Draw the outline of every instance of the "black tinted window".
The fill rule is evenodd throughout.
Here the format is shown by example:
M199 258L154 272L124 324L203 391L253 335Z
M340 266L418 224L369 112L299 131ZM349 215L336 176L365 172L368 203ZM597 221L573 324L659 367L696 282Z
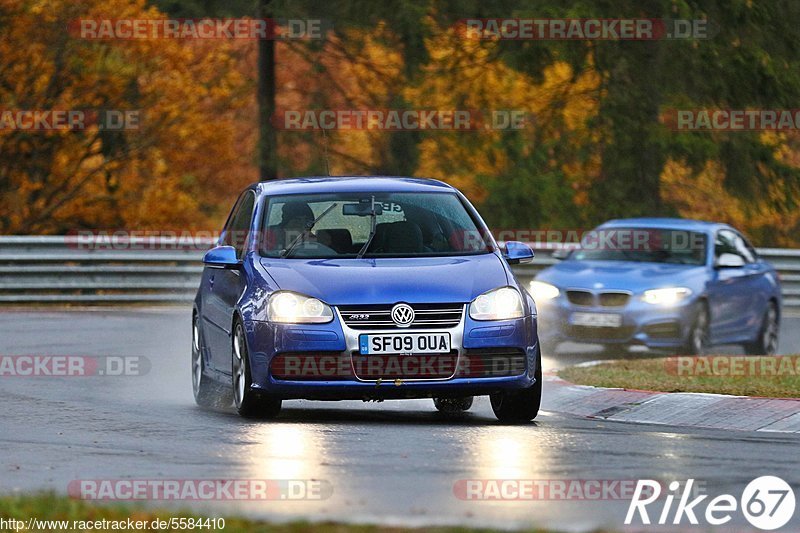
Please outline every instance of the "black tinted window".
M440 256L484 253L491 249L485 236L458 197L450 193L352 193L296 195L273 197L268 202L260 246L262 255L274 257L288 256L287 249L291 249L291 257L304 258L354 258L364 249L364 257L395 257ZM376 205L375 230L373 235L371 211L372 204ZM305 231L316 220L312 230Z

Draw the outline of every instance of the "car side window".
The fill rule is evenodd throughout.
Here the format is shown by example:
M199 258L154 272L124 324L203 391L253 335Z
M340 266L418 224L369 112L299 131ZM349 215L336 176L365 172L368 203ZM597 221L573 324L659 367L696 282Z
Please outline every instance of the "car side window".
M255 204L255 197L252 191L246 191L241 199L238 203L234 213L231 215L228 226L226 228L223 244L233 246L236 250L237 258L242 259L248 234L251 227L251 223Z
M758 261L758 254L750 243L741 235L737 235L737 247L740 251L743 256L748 263L753 263Z
M736 236L731 230L721 230L717 232L715 240L715 258L718 259L723 254L732 254L742 256L736 246Z

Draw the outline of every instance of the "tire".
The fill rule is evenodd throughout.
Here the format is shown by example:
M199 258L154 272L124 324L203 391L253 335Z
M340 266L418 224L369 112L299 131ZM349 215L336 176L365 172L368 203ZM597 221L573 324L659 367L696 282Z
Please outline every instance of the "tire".
M211 379L205 373L205 362L203 356L202 336L200 330L197 317L195 316L192 323L192 377L193 393L195 401L198 405L205 408L222 409L230 406L232 401L232 397L229 390Z
M770 302L764 315L758 337L755 341L744 345L745 350L748 355L774 355L777 353L779 329L779 325L777 309L774 302Z
M536 368L534 376L536 381L534 385L520 391L513 391L497 393L490 395L491 406L495 415L501 422L516 423L529 422L537 417L541 403L542 389L541 352L537 347Z
M271 419L277 417L281 409L282 401L278 398L272 398L251 390L252 379L250 369L249 354L242 324L238 320L234 323L232 345L232 389L235 407L240 416L247 418L262 419Z
M700 304L687 340L680 355L695 355L697 356L704 355L709 347L709 315L705 303Z
M442 413L452 414L464 412L469 410L473 404L474 397L470 396L457 398L434 398L433 400L435 408Z

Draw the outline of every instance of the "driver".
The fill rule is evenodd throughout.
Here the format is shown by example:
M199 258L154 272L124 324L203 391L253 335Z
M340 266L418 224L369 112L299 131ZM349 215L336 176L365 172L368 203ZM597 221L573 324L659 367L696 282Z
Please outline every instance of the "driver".
M278 226L284 235L283 242L286 247L305 230L307 226L315 220L314 214L309 205L305 202L296 201L287 202L282 206L281 217L281 221ZM309 234L306 241L314 240L314 236Z

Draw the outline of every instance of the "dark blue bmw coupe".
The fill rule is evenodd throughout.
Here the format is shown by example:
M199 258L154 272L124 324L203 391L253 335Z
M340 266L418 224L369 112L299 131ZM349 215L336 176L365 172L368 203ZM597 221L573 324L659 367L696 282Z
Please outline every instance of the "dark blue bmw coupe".
M514 277L509 265L530 260L534 253L524 243L508 242L500 249L475 209L457 189L435 180L395 177L325 177L290 179L254 184L239 196L216 246L205 254L202 279L193 310L192 376L195 400L202 406L225 406L232 402L242 416L265 418L277 416L283 399L310 399L315 400L433 398L436 408L447 413L468 410L475 395L489 395L495 415L502 421L528 421L538 416L542 387L535 303Z

